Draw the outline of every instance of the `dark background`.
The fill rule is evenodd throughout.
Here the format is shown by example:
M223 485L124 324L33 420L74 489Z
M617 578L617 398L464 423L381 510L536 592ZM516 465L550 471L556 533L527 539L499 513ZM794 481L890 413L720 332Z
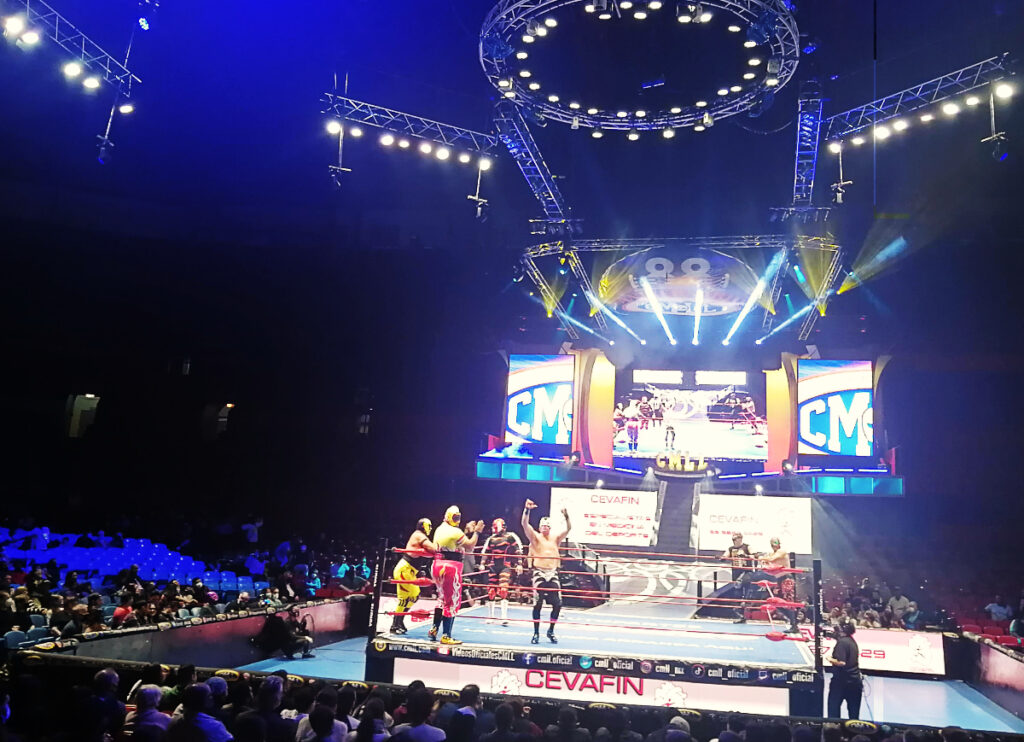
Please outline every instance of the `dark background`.
M61 77L54 48L0 48L0 314L5 374L0 403L6 433L0 463L5 512L31 512L51 526L100 527L116 513L183 514L199 519L260 510L277 530L299 527L348 531L365 518L415 518L414 507L498 496L470 476L483 434L499 428L505 368L500 349L554 350L566 336L511 280L511 265L529 239L526 220L538 211L513 162L502 158L483 181L491 218L479 223L465 197L476 187L473 169L379 147L375 134L347 143L346 164L354 170L337 189L326 176L336 145L324 132L317 99L348 71L355 98L488 132L493 95L478 65L476 32L490 3L473 0L413 4L402 0L351 1L334 3L166 2L149 33L136 35L131 66L144 80L135 90L136 113L115 122L113 159L103 167L95 162L95 138L106 121L110 92L90 96ZM1020 342L1024 117L1018 97L998 110L1012 149L1003 163L989 156L987 107L913 127L877 147L848 151L844 164L854 185L829 227L853 255L887 220L905 220L915 236L910 255L874 282L837 300L813 337L825 356L895 356L885 381L889 431L909 493L904 508L924 527L954 517L960 522L1012 524L1023 512L1015 468L1021 441ZM833 113L1007 50L1018 54L1024 33L1022 0L879 2L875 67L872 4L863 0L803 1L797 21L822 43L761 118L737 117L701 134L602 140L553 124L535 134L588 236L711 235L774 231L767 208L790 200L797 81L819 74ZM136 16L135 3L61 0L58 8L108 51L123 49ZM614 40L595 54L595 71L623 91L659 62ZM727 349L650 349L649 361L687 368L720 366L753 351L750 336ZM62 435L66 395L89 392L102 396L95 427L80 441ZM204 406L235 403L225 435L204 441L201 420ZM670 68L708 75L737 66L729 50L692 68L682 47ZM834 157L822 150L815 201L824 205L837 174ZM757 352L764 365L804 346L787 334ZM372 408L370 436L357 435L357 417Z

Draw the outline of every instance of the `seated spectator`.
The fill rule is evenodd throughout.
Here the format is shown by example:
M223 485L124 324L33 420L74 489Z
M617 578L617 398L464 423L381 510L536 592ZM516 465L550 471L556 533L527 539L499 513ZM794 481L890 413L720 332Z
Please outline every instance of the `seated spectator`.
M110 627L106 625L103 619L102 612L98 610L91 610L86 613L84 620L84 633L95 633L110 630Z
M212 707L212 696L209 686L205 683L192 683L185 688L181 695L182 715L171 722L167 737L168 742L226 742L233 738L223 723L209 714Z
M994 598L993 602L985 606L983 610L988 614L991 620L996 621L1009 621L1012 617L1012 610L1005 602L1002 595L996 594Z
M47 597L52 589L52 586L41 565L35 565L25 579L24 585L30 596L38 598L43 597Z
M293 719L298 723L307 718L311 708L314 702L316 693L313 687L309 686L302 686L295 690L291 697L294 708L286 708L281 711L282 718Z
M861 613L856 623L857 626L863 628L882 628L878 614L873 610L866 610Z
M579 726L576 711L568 705L563 705L559 711L557 724L549 725L544 732L544 738L550 742L591 742L591 734L587 728Z
M901 587L895 586L893 589L893 595L889 600L887 606L892 612L893 616L897 619L902 619L902 615L905 613L909 606L910 600L904 595Z
M543 734L543 730L535 723L526 716L526 711L524 702L520 699L511 699L510 704L512 707L515 718L513 728L519 733L535 739L540 738Z
M174 685L164 694L159 708L169 713L174 711L183 700L183 696L185 689L196 682L197 678L196 669L194 665L190 664L179 666L175 674Z
M476 742L482 734L494 731L494 719L493 714L483 708L479 687L475 684L468 684L461 689L459 696L459 706L452 716L446 730L448 739L454 742Z
M81 723L82 738L100 740L117 735L125 719L125 706L117 698L119 676L113 669L107 668L96 673L93 680L93 689L91 695L85 699L84 707L79 709L78 718Z
M278 710L284 697L284 687L282 679L274 674L265 678L257 691L255 710L246 712L237 717L236 724L244 718L258 717L266 724L266 738L268 742L294 742L297 724L294 720L282 718Z
M646 742L665 742L670 732L681 731L689 732L689 724L681 717L677 716L675 710L670 708L659 709L662 726L647 735Z
M166 685L167 679L170 673L170 668L165 665L154 663L145 666L141 671L139 679L128 693L127 697L128 703L134 703L136 695L143 685L152 685L160 689L161 697L158 701L162 700L162 696L170 690Z
M115 586L120 590L130 587L134 587L138 589L142 589L142 583L139 574L139 564L133 564L119 573L115 578Z
M606 725L597 730L594 736L595 742L642 742L643 738L640 734L630 729L628 719L625 712L620 709L615 709L607 716Z
M420 680L414 680L406 687L405 696L405 701L395 709L392 713L394 719L395 725L406 723L408 720L406 716L408 712L408 703L414 692L420 689L425 688L425 684Z
M338 705L338 693L333 687L328 685L321 689L316 696L314 706L309 716L299 721L296 733L296 742L308 742L312 740L325 738L322 734L318 735L313 727L313 716L322 708L329 712L333 722L332 731L325 737L333 742L344 742L349 730L346 723L335 718Z
M134 692L133 699L136 705L136 709L127 715L123 729L124 733L133 735L145 727L156 727L162 732L167 730L171 722L171 718L157 709L162 696L162 691L160 687L154 684L140 685Z
M221 709L221 717L229 728L237 733L237 728L234 722L241 714L253 710L254 702L250 684L247 680L241 679L231 683L228 688L227 702ZM261 720L260 724L265 736L265 725Z
M133 614L133 609L134 595L130 592L123 592L120 597L120 605L114 610L110 624L111 628L120 628Z
M370 698L363 707L362 716L357 727L347 735L346 742L382 742L390 737L385 721L385 710L384 703L378 698Z
M78 636L85 632L86 620L89 610L87 606L83 604L76 604L71 609L71 618L65 626L61 629L60 638L69 638Z
M63 588L65 592L71 592L77 594L84 592L88 592L91 590L91 586L87 584L78 582L78 573L75 571L69 571L65 576Z
M250 593L243 591L238 593L237 597L225 606L225 613L230 614L235 614L244 611L248 611L250 608Z
M213 716L226 724L225 715L223 708L228 699L228 686L227 682L224 678L215 675L207 679L206 683L210 689L211 693L211 710L208 712Z
M72 597L63 598L57 594L50 597L50 614L46 625L57 633L72 619L71 609L77 601Z
M911 601L907 611L902 618L905 630L919 630L923 628L924 624L924 618L923 614L920 610L918 605L915 601Z
M311 731L313 736L309 738L313 742L336 742L336 729L335 725L338 721L334 718L330 709L324 706L316 706L310 714L310 721Z
M902 620L894 614L893 610L889 607L887 607L879 616L879 621L882 628L889 629L902 629L903 625Z
M425 688L418 688L412 692L407 700L405 717L407 722L395 727L392 731L393 736L400 739L404 742L441 742L446 739L445 731L428 723L434 701L433 694ZM494 742L503 742L502 739Z
M356 700L356 694L354 689L349 686L345 686L338 692L338 702L337 717L345 722L351 732L358 726L359 720L352 715L352 711L355 706Z
M520 732L516 731L515 726L516 719L515 712L511 704L503 703L496 708L494 713L495 721L495 730L480 737L481 742L525 742L530 738Z

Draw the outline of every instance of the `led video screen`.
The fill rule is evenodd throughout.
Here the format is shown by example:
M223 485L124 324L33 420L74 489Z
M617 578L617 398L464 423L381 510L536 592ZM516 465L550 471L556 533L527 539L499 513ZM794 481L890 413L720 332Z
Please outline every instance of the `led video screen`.
M505 412L505 442L523 447L532 455L553 456L568 455L571 451L575 361L573 355L510 355L509 370Z
M767 425L764 375L759 371L695 371L634 369L619 384L613 418L615 432L612 455L623 458L652 459L662 453L677 452L695 458L723 461L767 461Z
M871 457L873 452L873 367L870 361L810 360L800 359L797 367L798 454L805 455Z

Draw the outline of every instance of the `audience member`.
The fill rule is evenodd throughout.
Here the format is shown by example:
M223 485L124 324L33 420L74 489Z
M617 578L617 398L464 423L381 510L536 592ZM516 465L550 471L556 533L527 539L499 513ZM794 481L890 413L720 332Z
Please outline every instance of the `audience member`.
M422 687L413 690L406 702L406 722L393 728L392 733L396 740L403 742L441 742L446 739L445 731L428 723L434 701L433 693ZM490 742L505 742L504 738Z
M242 714L237 718L256 716L262 719L266 726L266 738L268 742L294 742L297 723L293 720L282 718L278 710L283 699L284 693L284 684L280 677L272 675L265 678L257 692L255 709Z
M224 724L209 713L212 707L212 696L209 686L205 683L192 683L185 688L181 694L182 715L172 721L168 729L167 742L226 742L232 738Z
M349 730L345 722L335 718L338 706L338 693L333 687L328 685L323 688L316 694L314 707L309 717L301 719L298 723L296 734L296 742L308 742L316 738L315 731L312 726L313 721L311 717L321 708L326 709L330 714L333 721L332 731L328 736L331 742L344 742Z
M346 742L382 742L391 736L384 721L385 709L384 703L378 698L371 698L363 707L362 716L356 729L347 735Z
M146 684L138 687L134 694L134 701L136 705L136 709L128 714L125 720L124 733L133 735L144 727L156 727L162 732L167 730L171 722L171 718L157 709L162 696L162 691L160 687L154 684Z
M902 615L905 613L909 606L910 600L904 595L901 587L895 586L893 589L893 595L889 600L887 606L892 612L892 615L897 619L902 619Z
M992 621L1007 621L1011 619L1013 615L1012 609L1005 602L1001 594L996 594L993 601L987 605L983 609L989 616Z
M549 742L591 742L591 734L587 728L579 726L575 709L567 705L563 705L559 711L557 724L549 725L544 732L544 738Z

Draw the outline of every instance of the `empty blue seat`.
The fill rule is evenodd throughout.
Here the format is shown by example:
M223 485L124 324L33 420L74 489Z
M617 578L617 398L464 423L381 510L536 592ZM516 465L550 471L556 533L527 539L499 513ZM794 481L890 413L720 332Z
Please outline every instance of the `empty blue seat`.
M29 618L34 627L44 627L46 624L46 620L44 616L39 614L30 614Z
M48 628L38 626L29 630L27 634L27 641L36 642L52 638L52 634Z
M191 617L191 614L188 609L184 608L180 608L178 611L178 617L182 619L187 619Z
M4 636L5 645L9 649L18 649L22 643L28 640L27 633L17 630L10 630Z

